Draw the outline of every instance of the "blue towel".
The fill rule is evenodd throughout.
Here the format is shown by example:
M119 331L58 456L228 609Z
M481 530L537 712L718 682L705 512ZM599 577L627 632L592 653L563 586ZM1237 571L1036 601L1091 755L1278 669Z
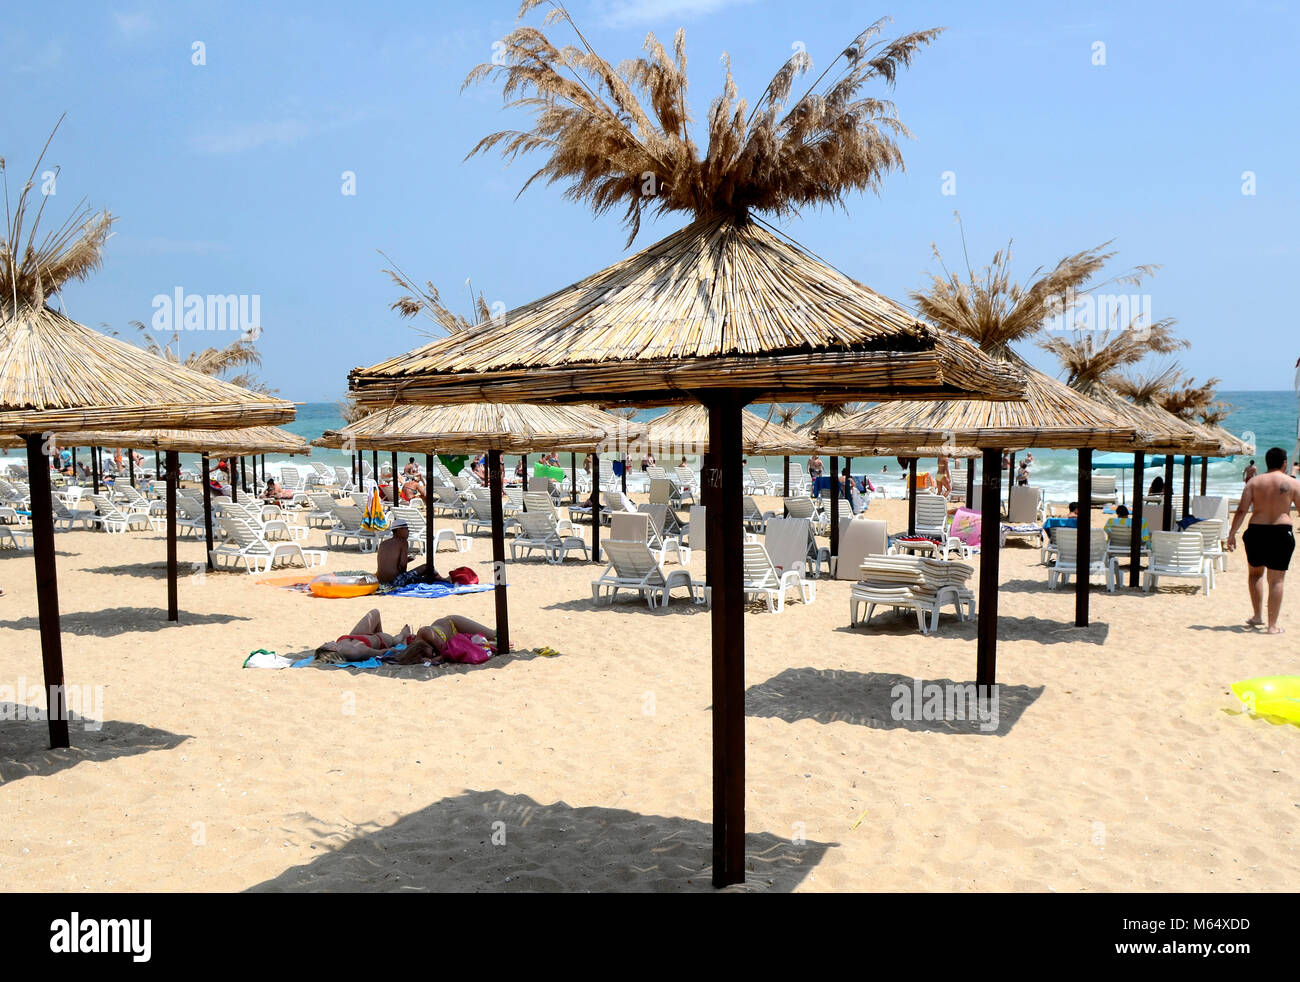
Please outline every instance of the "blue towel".
M295 668L311 666L326 668L349 668L370 669L382 667L383 663L379 658L373 656L363 661L347 662L338 664L322 663L318 664L313 656L294 662L291 667Z
M475 593L493 590L495 585L489 584L465 585L452 585L441 583L417 583L385 592L376 595L389 596L412 597L430 599L437 599L455 595Z

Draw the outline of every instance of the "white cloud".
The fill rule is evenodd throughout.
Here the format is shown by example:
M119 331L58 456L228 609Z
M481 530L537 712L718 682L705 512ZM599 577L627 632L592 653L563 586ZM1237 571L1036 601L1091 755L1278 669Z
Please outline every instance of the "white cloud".
M113 18L119 35L128 39L132 39L147 33L153 29L154 21L149 14L142 12L133 12L113 11Z
M756 0L605 0L598 7L602 22L608 27L625 27L669 20L687 20L715 13L730 7L752 4Z
M62 66L64 51L61 42L57 39L50 39L39 45L28 45L20 38L17 44L6 45L3 60L9 62L11 72L18 74L36 74L54 70Z
M201 153L214 154L238 153L266 146L290 146L305 138L313 129L308 123L299 119L285 119L277 121L212 125L191 137L189 142L190 148Z

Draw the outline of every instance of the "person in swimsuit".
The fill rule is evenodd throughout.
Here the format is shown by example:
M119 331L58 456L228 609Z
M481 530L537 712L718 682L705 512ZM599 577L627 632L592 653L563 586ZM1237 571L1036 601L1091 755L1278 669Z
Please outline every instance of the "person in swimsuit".
M941 455L937 459L937 479L936 484L938 493L945 497L949 495L951 491L951 475L949 467L949 461L947 456Z
M1262 614L1265 578L1268 586L1268 611L1267 634L1281 634L1284 630L1277 624L1282 604L1284 580L1295 546L1291 509L1300 507L1300 481L1286 474L1287 456L1283 449L1275 447L1268 450L1265 457L1267 472L1252 478L1245 486L1227 540L1228 551L1235 551L1237 531L1249 513L1251 519L1242 536L1249 568L1248 583L1253 612L1247 623L1253 627L1264 626Z
M410 664L426 660L436 664L444 661L448 641L457 634L478 635L494 647L497 639L495 630L469 618L458 615L447 615L412 633L409 625L405 625L394 635L387 634L382 629L380 611L372 608L349 633L316 649L317 656L325 661L361 661L377 655L392 653L399 664Z
M377 577L380 583L399 588L426 581L426 575L430 570L429 564L422 564L414 569L407 569L410 557L408 544L409 536L409 527L404 519L398 518L392 523L392 536L380 543L377 552ZM433 582L446 582L433 570Z

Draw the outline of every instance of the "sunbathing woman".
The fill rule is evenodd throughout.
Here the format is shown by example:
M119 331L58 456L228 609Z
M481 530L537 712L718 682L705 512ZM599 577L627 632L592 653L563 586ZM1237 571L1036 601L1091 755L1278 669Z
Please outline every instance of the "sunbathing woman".
M349 633L316 649L317 657L325 661L361 661L377 655L392 654L398 664L410 664L427 661L437 664L445 661L448 642L457 634L480 635L489 643L495 645L496 631L471 619L457 615L447 615L412 634L409 625L405 625L394 635L383 633L380 614L377 609L371 609Z

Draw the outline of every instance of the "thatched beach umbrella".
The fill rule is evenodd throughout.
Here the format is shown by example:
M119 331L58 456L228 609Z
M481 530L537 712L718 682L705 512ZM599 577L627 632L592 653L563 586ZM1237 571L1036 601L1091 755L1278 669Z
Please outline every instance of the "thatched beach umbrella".
M1091 500L1091 454L1094 449L1131 451L1138 436L1136 429L1096 402L1030 367L1006 348L1001 359L1022 368L1027 380L1026 401L1015 404L968 400L956 401L883 403L818 432L817 443L826 450L873 452L872 448L918 447L931 444L981 448L983 452L983 476L977 685L991 685L995 681L998 549L1000 534L1001 460L1004 449L1031 447L1079 450L1079 487L1080 529L1085 528ZM1076 577L1076 625L1088 624L1088 576ZM1089 559L1085 535L1079 535L1079 567L1086 570Z
M600 402L644 406L698 402L709 408L712 465L703 482L711 487L706 554L713 586L714 884L721 886L744 879L744 598L736 565L742 552L740 464L743 407L752 402L971 395L1016 398L1022 390L1017 371L987 363L972 346L943 337L897 306L802 249L755 216L759 211L780 216L817 204L841 204L852 190L878 189L885 174L901 165L893 103L861 95L867 83L892 80L938 32L926 30L887 42L874 40L879 24L860 34L804 96L787 106L793 83L810 65L806 52L796 52L748 112L740 107L731 77L708 113L709 148L702 154L689 136L684 34L678 31L672 57L652 36L646 41L647 56L615 66L597 54L576 27L577 45L553 44L540 29L520 26L503 40L500 64L479 66L469 81L500 73L507 93L536 114L532 130L491 134L476 149L500 148L507 156L541 149L547 158L535 176L566 184L568 196L601 211L623 205L633 238L645 213L686 213L691 224L617 264L499 319L350 375L354 393L368 404L470 402ZM573 25L566 8L554 2L547 23Z
M59 436L66 442L75 442L80 445L124 444L143 449L151 449L166 456L167 548L168 621L178 621L178 570L176 550L176 493L179 476L178 453L195 453L201 456L207 564L212 569L210 553L214 546L209 463L211 455L226 456L263 453L309 454L311 449L305 438L276 427L260 426L217 430L163 430L85 431ZM237 494L232 474L232 501Z
M63 671L49 471L49 434L94 429L117 430L153 426L205 428L273 424L293 419L293 404L251 392L178 366L79 324L46 304L68 280L83 279L99 267L113 218L107 213L79 212L49 235L37 236L37 220L27 227L28 206L40 158L14 206L6 209L6 226L0 240L0 431L24 437L29 462L33 536L44 675L49 699L49 731L53 747L70 745L63 691Z
M509 650L509 628L502 493L503 480L502 453L524 453L542 447L600 454L603 449L621 446L643 438L644 428L586 405L474 404L404 406L375 412L338 430L326 432L316 443L322 446L361 449L381 446L425 453L427 474L432 470L432 453L487 452L492 515L492 533L497 637L500 650ZM593 485L592 534L592 559L599 562L600 496ZM433 507L426 501L428 565L432 577ZM593 471L598 474L598 456Z
M1135 529L1141 528L1145 503L1143 485L1147 452L1196 454L1219 453L1218 440L1207 433L1204 428L1187 422L1149 399L1139 404L1125 398L1113 387L1120 370L1137 364L1153 354L1167 354L1189 346L1185 340L1176 338L1172 331L1173 319L1166 319L1153 324L1135 323L1116 333L1077 335L1073 338L1055 337L1043 341L1041 346L1057 355L1067 373L1067 385L1110 408L1119 418L1132 421L1144 437L1133 454L1133 479L1131 521ZM1136 589L1140 578L1141 536L1131 535L1129 585ZM1163 528L1170 527L1172 512L1172 487L1166 487Z

